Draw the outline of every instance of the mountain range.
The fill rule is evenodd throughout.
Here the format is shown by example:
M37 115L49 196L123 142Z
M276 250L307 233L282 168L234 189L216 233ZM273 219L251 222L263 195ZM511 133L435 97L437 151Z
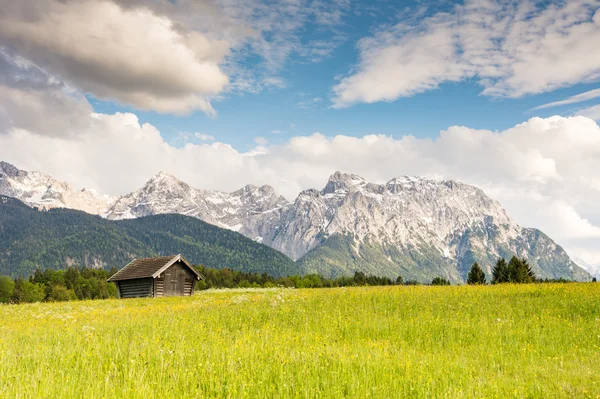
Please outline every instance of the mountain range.
M278 277L297 273L296 264L283 254L265 245L260 244L237 233L208 224L196 218L173 214L144 217L131 220L113 221L80 211L60 208L47 210L40 210L29 207L17 199L0 196L0 275L28 276L38 268L64 269L69 266L83 266L109 269L114 268L119 269L135 258L184 253L189 261L209 267L220 268L227 267L245 272L264 273Z
M383 184L373 184L356 175L335 172L322 190L311 189L303 191L291 202L276 194L272 187L248 185L231 193L196 189L168 174L161 172L136 191L117 198L103 195L91 190L76 190L70 185L38 172L27 172L5 163L0 163L0 194L17 198L29 205L44 208L65 207L99 215L108 220L125 220L160 214L179 214L199 219L216 226L234 231L283 253L294 260L298 273L318 273L329 278L361 271L371 274L428 281L439 275L455 282L463 282L472 263L477 261L488 275L497 258L515 255L529 260L536 275L543 278L589 279L590 275L571 260L564 250L539 230L519 226L498 203L478 188L463 183L405 176L394 178Z

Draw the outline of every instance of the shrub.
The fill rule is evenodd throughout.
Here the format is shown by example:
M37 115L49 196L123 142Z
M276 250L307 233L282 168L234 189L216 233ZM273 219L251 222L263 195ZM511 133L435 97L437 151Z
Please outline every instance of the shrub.
M15 285L13 281L10 277L6 276L0 276L0 303L6 303L10 302L13 294L14 286Z
M39 302L45 299L45 292L44 285L37 283L33 283L29 281L25 280L21 278L17 278L15 282L12 297L12 302L17 303L22 303Z
M77 298L74 291L68 289L62 285L56 285L52 287L52 288L47 298L48 301L53 301L57 302L64 301L76 300Z

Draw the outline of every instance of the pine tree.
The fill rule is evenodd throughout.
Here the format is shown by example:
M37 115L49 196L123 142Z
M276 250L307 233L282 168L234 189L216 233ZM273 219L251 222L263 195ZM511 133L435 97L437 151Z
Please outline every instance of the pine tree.
M436 277L432 280L431 285L451 285L450 281L444 278L440 277Z
M485 285L486 283L486 278L485 274L477 262L475 262L472 267L468 275L467 282L467 284L472 285Z
M535 276L528 263L526 259L520 259L513 255L508 265L510 271L511 281L515 283L531 283L535 281Z
M510 282L510 275L507 263L502 257L497 262L492 272L492 284L496 284Z

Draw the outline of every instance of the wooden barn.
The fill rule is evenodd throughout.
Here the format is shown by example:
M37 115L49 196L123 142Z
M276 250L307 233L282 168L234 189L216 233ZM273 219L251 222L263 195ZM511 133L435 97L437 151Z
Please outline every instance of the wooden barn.
M114 282L117 287L119 298L152 297L188 296L193 293L196 282L203 278L181 254L175 256L135 259L108 279L108 282Z

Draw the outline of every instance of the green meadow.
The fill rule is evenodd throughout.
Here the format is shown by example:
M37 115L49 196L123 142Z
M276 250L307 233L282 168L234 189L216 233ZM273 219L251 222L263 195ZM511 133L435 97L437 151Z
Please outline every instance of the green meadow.
M364 398L508 398L600 398L600 284L571 284L552 284L436 287L428 286L404 286L316 289L262 289L206 291L184 298L105 300L0 306L0 397L5 398Z

